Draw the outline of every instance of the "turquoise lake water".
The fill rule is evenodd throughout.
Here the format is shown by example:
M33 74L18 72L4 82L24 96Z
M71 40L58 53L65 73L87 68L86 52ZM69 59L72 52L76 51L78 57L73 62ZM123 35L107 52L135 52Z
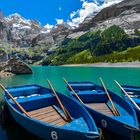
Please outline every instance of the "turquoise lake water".
M100 84L99 77L103 77L102 78L108 88L112 90L117 92L118 91L118 87L117 86L114 82L114 80L118 80L121 84L125 84L140 85L140 68L117 68L89 67L49 67L33 66L32 69L33 67L34 74L30 75L16 75L9 78L0 78L0 81L6 86L21 85L26 84L30 84L34 83L49 87L48 86L47 79L49 79L52 83L57 91L60 91L66 93L65 83L63 82L62 77L64 77L69 81L90 81Z
M10 77L0 78L0 82L1 82L6 86L20 85L27 84L33 84L33 83L41 85L48 87L47 79L49 79L53 85L56 91L63 92L61 93L67 94L66 86L62 79L63 76L67 81L90 81L100 84L99 77L102 77L103 80L108 89L110 89L114 91L118 94L119 94L119 90L118 86L114 83L114 80L118 80L121 84L127 84L140 86L140 68L112 68L106 67L108 68L102 67L66 67L62 66L56 67L51 67L33 66L32 68L34 72L34 74L30 75L17 75ZM2 96L0 93L0 100L2 100ZM13 129L8 131L12 131L13 133ZM7 137L12 137L11 135ZM11 129L15 127L10 126L12 127ZM26 135L25 132L24 135ZM14 128L17 129L19 128ZM0 132L1 134L1 130Z

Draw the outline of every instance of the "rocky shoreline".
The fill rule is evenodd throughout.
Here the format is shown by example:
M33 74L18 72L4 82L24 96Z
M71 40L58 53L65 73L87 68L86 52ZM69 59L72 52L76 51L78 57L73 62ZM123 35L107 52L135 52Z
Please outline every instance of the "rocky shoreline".
M1 62L0 65L0 76L3 77L8 76L12 76L16 74L32 74L33 72L29 65L28 65L19 59L15 58L11 58L13 59L8 60L5 62Z
M8 72L0 72L0 77L8 77L16 75L15 74Z

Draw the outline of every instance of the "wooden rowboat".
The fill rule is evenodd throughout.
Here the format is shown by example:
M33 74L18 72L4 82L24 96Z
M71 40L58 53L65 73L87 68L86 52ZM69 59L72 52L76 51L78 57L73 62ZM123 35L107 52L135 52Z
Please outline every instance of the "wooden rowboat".
M132 99L140 108L140 87L138 86L126 85L122 85L122 87ZM139 120L140 122L140 109L139 109L132 103L128 97L123 94L121 95L130 103L130 105L131 103L134 108L137 114Z
M69 112L70 116L72 117L72 121L71 122L67 122L67 120L61 108L51 90L52 89L41 87L43 86L35 85L23 85L25 86L8 87L7 90L16 100L27 112L29 116L26 116L13 101L8 95L4 93L5 97L5 100L8 107L11 115L17 123L30 132L44 139L51 140L94 140L99 138L100 134L96 125L94 121L90 115L79 103L68 97L60 93L57 93L57 94L61 100L64 106Z
M126 138L127 140L133 138L135 133L133 132L137 132L139 128L138 126L138 122L137 117L135 111L131 105L122 98L119 96L110 91L108 91L113 101L115 106L117 109L119 113L119 115L118 116L114 114L113 108L112 108L110 100L108 99L103 87L97 85L91 82L68 82L68 83L77 94L79 97L83 102L82 104L87 110L91 115L95 121L98 127L100 127L104 128L109 131ZM71 91L69 86L67 86L69 94L70 92L71 97L77 100L78 102L78 100L73 92Z

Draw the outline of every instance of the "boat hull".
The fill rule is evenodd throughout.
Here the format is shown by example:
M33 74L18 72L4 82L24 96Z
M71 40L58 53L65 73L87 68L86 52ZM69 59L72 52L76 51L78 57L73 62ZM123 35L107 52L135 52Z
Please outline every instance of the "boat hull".
M113 101L115 100L120 102L123 103L124 108L128 110L129 110L129 112L133 117L133 119L135 126L127 125L126 121L125 120L127 120L127 116L125 117L124 115L124 119L123 117L120 116L116 117L117 116L111 117L106 115L96 110L95 110L84 104L82 104L90 114L92 116L96 123L98 127L103 128L112 133L116 134L125 138L128 140L133 140L138 130L138 123L137 119L136 114L132 106L127 102L123 99L117 95L110 91L109 91L111 98L112 96ZM89 82L90 83L89 85L87 81L86 84L87 85L88 85L89 88L90 85L91 91L88 90L87 86L84 87L84 86L82 83L80 86L80 90L78 91L78 82L68 82L73 85L76 90L75 90L78 94L82 101L92 103L90 102L95 102L95 103L99 101L99 102L103 102L104 99L102 98L104 94L105 97L106 95L106 94L102 92L103 88L95 84L91 85L93 83ZM74 94L69 90L68 91L70 95L70 96L79 102ZM95 89L99 90L98 91L97 93ZM76 83L76 86L74 86L74 83ZM87 93L86 95L86 91L87 89ZM80 85L80 81L79 83ZM82 91L81 89L82 87ZM124 120L124 123L123 121Z
M22 127L31 133L41 138L49 140L82 140L95 140L99 139L100 134L97 132L86 132L72 130L64 129L62 125L62 127L59 127L51 125L46 124L40 121L34 119L23 114L13 107L13 105L11 105L7 99L8 98L5 98L6 102L7 105L10 113L13 119ZM68 97L61 95L62 96L61 98L67 99ZM72 101L74 105L76 103L78 107L79 105L74 100L74 102ZM77 125L77 130L78 130L78 126ZM71 99L69 97L69 99L67 101ZM90 116L89 119L90 121ZM88 118L88 115L87 116Z
M136 134L136 130L133 131L131 127L129 129L129 125L128 127L127 125L115 120L116 119L113 119L110 117L104 115L96 111L91 109L86 106L85 107L90 114L92 116L96 123L98 127L105 129L110 132L120 136L124 137L128 140L130 140L134 139Z

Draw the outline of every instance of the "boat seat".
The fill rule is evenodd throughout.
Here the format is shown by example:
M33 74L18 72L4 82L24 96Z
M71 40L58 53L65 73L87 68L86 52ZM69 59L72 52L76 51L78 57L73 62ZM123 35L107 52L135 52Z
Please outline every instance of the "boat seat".
M21 87L17 88L19 87L16 88L8 88L6 89L10 92L15 92L24 91L35 90L40 89L40 87L32 86L23 87L25 86Z
M31 118L33 118L37 120L45 123L50 124L57 126L61 126L65 124L67 124L67 122L65 118L64 113L63 115L60 111L60 109L59 109L55 106L47 106L49 107L45 107L34 110L28 112Z
M133 97L132 99L139 105L140 105L140 98L138 97Z
M76 91L79 95L82 94L80 95L85 94L104 94L106 93L100 90L96 91L98 90L86 90L80 91L76 90L75 93Z
M85 103L85 105L93 109L94 110L95 110L109 116L114 116L113 112L112 111L106 103Z
M91 90L92 90L96 88L95 84L91 83L85 83L87 82L83 83L69 83L71 87L75 90L88 90L86 89Z
M17 97L19 98L13 97L17 100L16 101L20 103L27 102L35 100L39 99L37 100L50 97L54 97L53 96L52 94L32 94L34 95L27 96L23 96ZM12 99L9 99L9 101L11 104L15 104Z
M31 86L26 86L28 87L22 86L24 87L11 88L7 88L8 91L15 97L22 96L26 96L34 94L37 94L39 92L40 88L41 87Z

